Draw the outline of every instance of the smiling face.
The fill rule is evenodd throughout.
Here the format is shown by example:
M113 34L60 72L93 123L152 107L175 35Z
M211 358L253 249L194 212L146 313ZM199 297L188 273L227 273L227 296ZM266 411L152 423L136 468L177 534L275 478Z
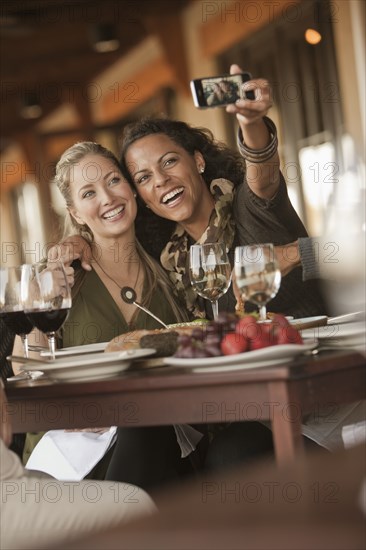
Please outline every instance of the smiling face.
M207 226L214 203L213 198L200 174L205 166L204 157L197 150L193 156L166 135L161 133L146 136L135 141L129 146L125 155L126 164L139 194L144 202L153 212L162 217L181 223L190 234L198 238Z
M136 202L131 187L111 160L97 154L88 154L72 168L70 179L70 186L72 205L69 209L70 213L79 224L86 224L92 232L96 241L105 238L117 238L125 233L134 238L134 222L137 211Z

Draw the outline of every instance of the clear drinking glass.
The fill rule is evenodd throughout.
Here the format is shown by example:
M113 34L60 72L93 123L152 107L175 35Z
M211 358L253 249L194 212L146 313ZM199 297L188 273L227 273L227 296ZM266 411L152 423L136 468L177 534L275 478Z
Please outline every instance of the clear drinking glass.
M231 282L231 267L227 253L225 243L208 243L200 245L192 245L190 248L190 279L195 292L204 298L211 301L214 319L217 319L218 313L218 299L225 294L229 287Z
M4 321L11 331L20 336L22 341L24 357L28 357L28 334L32 331L33 327L32 320L28 319L24 311L24 296L22 293L22 281L26 276L31 266L24 264L23 265L11 267L4 267L0 268L0 316Z
M47 335L51 359L55 359L55 332L60 328L67 318L72 303L71 294L71 290L69 286L63 263L58 260L46 263L34 264L28 274L28 276L23 282L23 292L26 297L26 300L24 309L27 316L36 328Z
M236 247L235 254L234 270L236 283L242 297L243 301L250 301L259 307L260 320L266 320L266 305L277 293L280 287L281 281L281 273L275 258L274 247L271 243Z

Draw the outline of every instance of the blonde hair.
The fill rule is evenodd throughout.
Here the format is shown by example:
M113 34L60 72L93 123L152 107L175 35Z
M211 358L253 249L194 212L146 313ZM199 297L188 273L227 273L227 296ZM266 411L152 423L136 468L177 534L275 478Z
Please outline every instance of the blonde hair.
M93 233L86 224L79 224L71 215L69 210L73 205L70 184L74 167L87 155L99 155L111 161L120 173L121 169L117 159L113 153L98 143L85 141L87 142L78 142L66 150L62 155L56 166L56 170L54 180L63 197L68 208L68 212L64 220L63 239L71 236L77 234L84 238L89 244L93 244L94 238ZM135 242L137 254L139 255L144 271L144 279L145 281L144 288L149 288L142 300L142 304L146 307L149 307L153 295L159 286L169 304L178 322L186 321L188 318L185 307L178 303L178 299L172 294L175 290L172 285L168 276L162 267L145 250L136 238ZM86 274L84 270L80 269L75 272L75 283L73 289L73 296L76 296L81 287ZM133 321L139 312L137 310L131 321Z
M111 161L120 172L120 167L117 159L113 153L98 143L85 141L76 143L65 151L60 158L56 166L56 170L54 180L65 201L68 211L64 220L63 239L75 234L75 232L90 243L95 239L89 227L85 224L79 224L70 213L69 210L73 205L70 184L73 174L73 170L82 159L88 155L99 155Z

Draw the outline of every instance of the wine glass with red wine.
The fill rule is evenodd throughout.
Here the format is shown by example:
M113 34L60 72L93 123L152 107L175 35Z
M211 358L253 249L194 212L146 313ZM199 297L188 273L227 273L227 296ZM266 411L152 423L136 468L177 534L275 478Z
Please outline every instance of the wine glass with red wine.
M26 315L24 311L24 296L22 293L22 280L26 279L31 268L27 263L19 266L5 267L0 268L0 316L12 332L20 336L22 341L24 357L28 357L28 334L33 330L33 323Z
M51 262L34 264L27 280L23 281L24 288L23 292L26 297L24 310L27 317L35 327L47 335L51 360L55 358L55 333L61 328L67 317L72 303L70 286L69 286L63 263L59 259Z

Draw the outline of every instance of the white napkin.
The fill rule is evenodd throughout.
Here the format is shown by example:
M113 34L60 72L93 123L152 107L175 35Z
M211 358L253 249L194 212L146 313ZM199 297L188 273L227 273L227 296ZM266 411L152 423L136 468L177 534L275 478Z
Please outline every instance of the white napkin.
M63 430L53 430L46 433L35 447L26 465L26 469L41 471L49 474L60 481L80 481L87 475L105 454L114 442L116 438L116 427L112 427L104 433L82 432L66 432Z

